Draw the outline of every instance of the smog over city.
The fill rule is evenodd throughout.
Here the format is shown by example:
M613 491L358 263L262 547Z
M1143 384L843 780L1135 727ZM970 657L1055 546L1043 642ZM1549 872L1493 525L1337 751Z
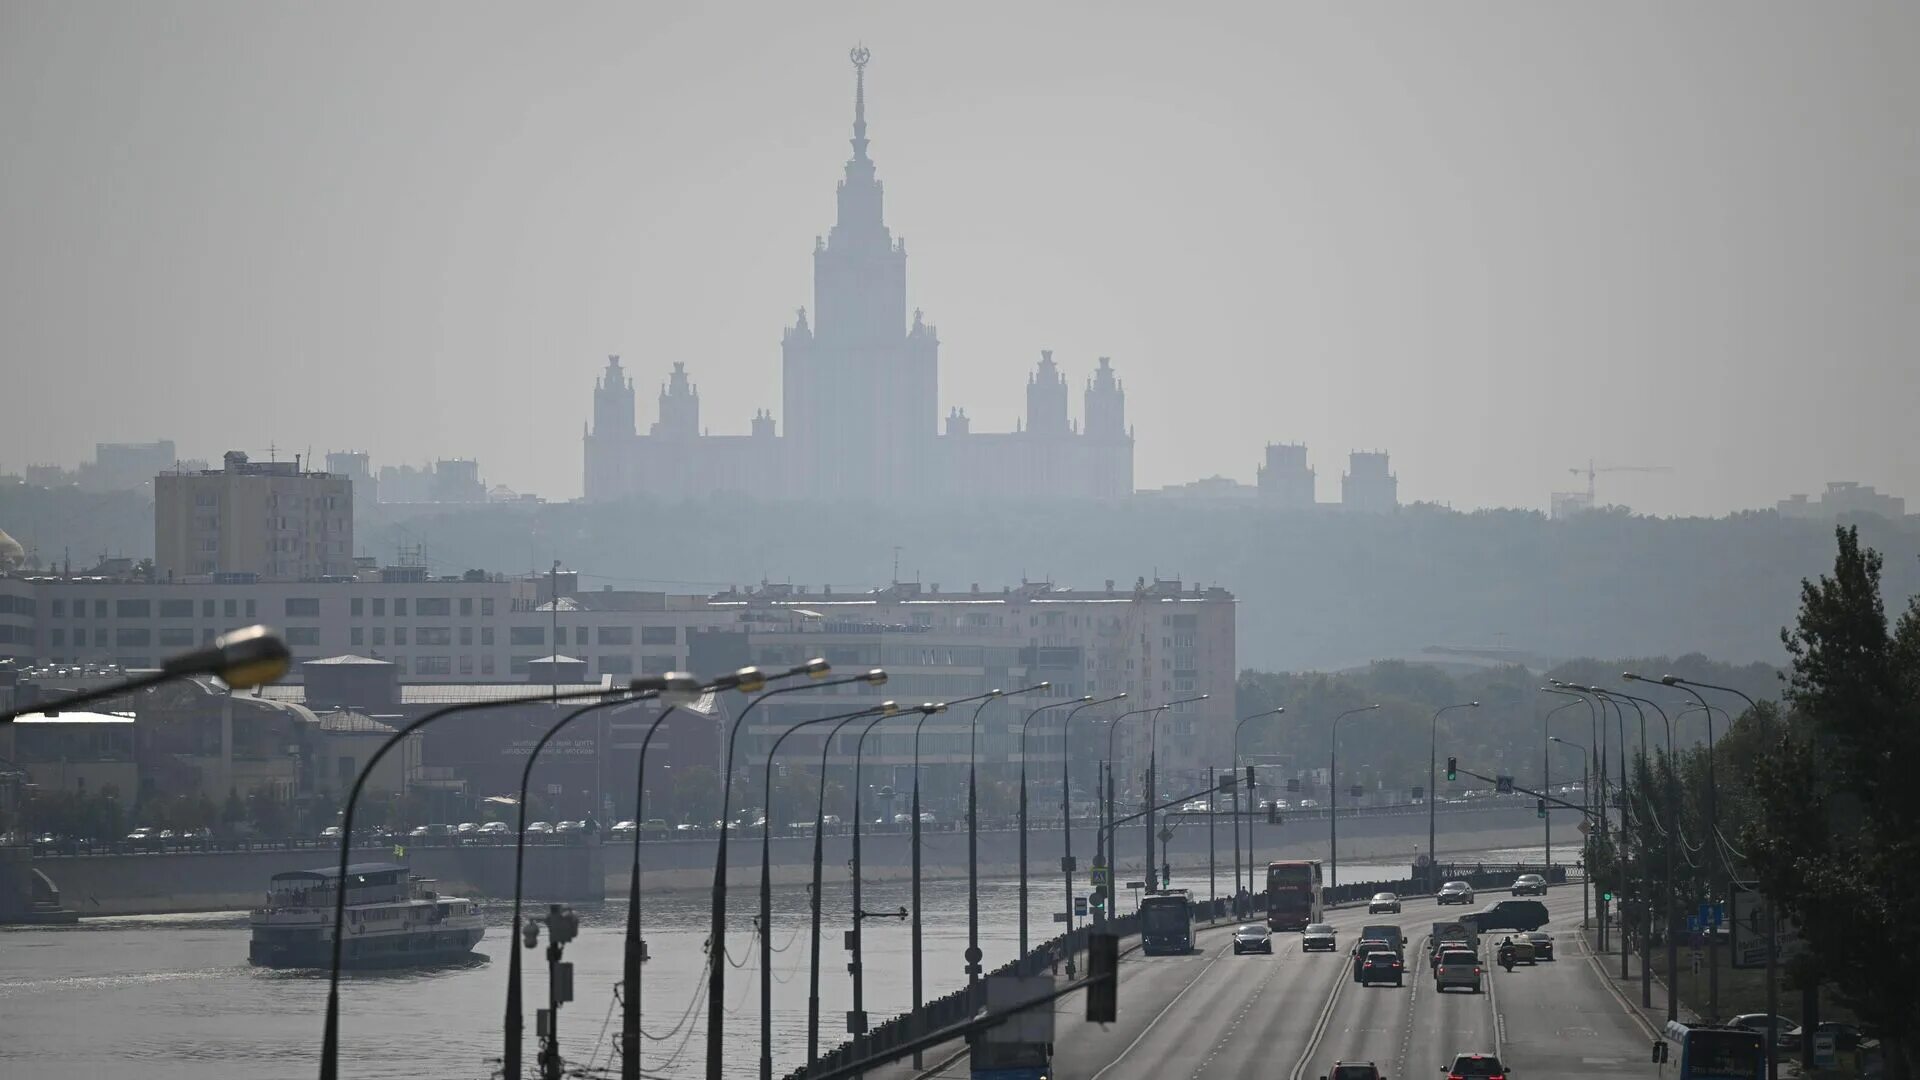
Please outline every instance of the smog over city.
M1920 751L1920 366L1920 8L1910 4L833 5L0 3L0 1077L958 1078L1507 1076L1920 1077L1920 940L1920 818L1903 771Z

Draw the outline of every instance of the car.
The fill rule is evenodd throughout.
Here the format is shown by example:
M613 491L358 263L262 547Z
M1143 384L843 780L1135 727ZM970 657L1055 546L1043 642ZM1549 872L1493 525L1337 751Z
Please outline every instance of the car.
M904 812L900 812L892 815L892 823L902 825L911 823L913 817L909 814ZM876 819L876 824L884 824L885 822L880 819Z
M1463 987L1474 993L1480 993L1483 988L1483 971L1477 954L1465 949L1444 949L1439 952L1434 974L1436 992L1455 987Z
M933 825L938 823L935 814L929 811L922 811L919 816L920 823L923 825Z
M1503 900L1495 903L1463 918L1463 922L1468 924L1480 934L1501 930L1516 931L1535 931L1550 920L1544 904L1536 900Z
M1544 877L1538 874L1522 874L1516 878L1511 887L1511 895L1516 897L1524 895L1546 896L1549 887Z
M617 838L629 837L640 829L638 824L630 820L623 820L615 823L609 830L610 835Z
M1329 923L1308 924L1301 932L1301 952L1316 951L1335 952L1337 947L1336 931Z
M1472 942L1457 940L1438 943L1430 952L1429 959L1430 966L1437 971L1444 953L1451 951L1463 951L1472 954L1476 953L1476 947Z
M1491 1080L1509 1075L1497 1055L1489 1053L1464 1053L1456 1056L1451 1066L1446 1068L1448 1080Z
M1391 892L1378 892L1371 897L1368 907L1368 914L1389 913L1401 914L1401 904L1397 895Z
M480 827L478 823L472 822L461 822L455 828L455 832L457 836L464 837L470 836L478 833Z
M428 825L420 825L411 828L406 835L411 839L424 839L430 835L430 831Z
M1443 884L1436 895L1436 901L1438 905L1458 904L1469 905L1474 902L1474 892L1470 884L1463 881L1452 881Z
M1319 805L1317 801L1311 798L1304 798L1299 801L1299 808L1304 810L1309 809L1317 809Z
M1516 942L1524 940L1532 946L1534 957L1538 960L1550 961L1555 959L1553 934L1542 931L1531 931L1514 935Z
M1386 1080L1373 1062L1336 1062L1331 1068L1329 1073L1320 1077L1320 1080Z
M1398 954L1388 949L1377 949L1367 954L1356 977L1361 986L1390 980L1396 986L1402 986L1404 982L1403 964Z
M535 821L526 825L524 832L529 835L552 835L555 831L554 825L546 821Z
M512 829L503 821L490 821L481 823L475 831L475 835L484 836L511 835Z
M339 826L328 826L320 830L319 839L326 840L339 840L343 834L343 829Z
M1355 981L1359 981L1361 971L1368 956L1375 951L1394 952L1390 943L1382 939L1362 938L1352 949L1350 953L1352 964L1352 975Z
M556 835L573 835L582 834L587 831L586 822L582 820L561 820L553 830Z
M1236 927L1233 939L1233 948L1235 955L1250 952L1259 952L1271 955L1273 951L1271 931L1264 924L1250 923Z
M1768 1015L1763 1013L1738 1014L1728 1020L1727 1026L1762 1033L1772 1032L1778 1047L1798 1048L1802 1037L1801 1027L1790 1018L1779 1015L1772 1016L1770 1025Z
M1363 926L1359 935L1361 940L1383 942L1397 954L1404 958L1406 939L1400 927L1393 924L1369 924Z

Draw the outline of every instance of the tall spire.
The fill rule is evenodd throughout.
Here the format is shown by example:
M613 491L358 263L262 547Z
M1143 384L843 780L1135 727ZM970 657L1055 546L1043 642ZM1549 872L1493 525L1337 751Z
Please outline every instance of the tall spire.
M864 112L864 69L870 59L870 51L862 44L858 44L849 52L849 57L856 69L856 95L852 145L856 160L865 160L867 156L866 122Z

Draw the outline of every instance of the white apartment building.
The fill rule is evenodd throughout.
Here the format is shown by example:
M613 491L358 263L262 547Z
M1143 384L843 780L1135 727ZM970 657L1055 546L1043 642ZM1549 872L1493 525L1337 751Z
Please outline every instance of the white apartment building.
M295 580L348 576L353 573L353 511L351 482L346 476L301 470L298 462L251 462L243 451L228 451L221 470L162 473L155 477L155 565L160 578Z

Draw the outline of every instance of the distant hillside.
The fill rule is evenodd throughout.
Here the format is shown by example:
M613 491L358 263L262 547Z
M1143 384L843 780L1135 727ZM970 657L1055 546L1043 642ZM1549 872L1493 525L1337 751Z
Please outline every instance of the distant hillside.
M1560 523L1521 510L1462 513L1417 506L1386 516L1275 512L1254 507L1044 505L928 512L715 502L671 507L633 503L451 512L362 527L359 547L376 554L419 543L441 568L544 569L556 558L588 575L585 583L685 591L769 580L850 589L883 584L890 578L898 545L901 577L958 588L1045 579L1085 586L1156 574L1229 587L1240 599L1241 666L1270 670L1340 669L1392 657L1482 665L1508 660L1540 667L1566 657L1700 653L1729 662L1781 662L1778 632L1796 610L1799 580L1832 567L1832 525L1789 520L1767 511L1720 519L1663 520L1600 512ZM1861 538L1886 554L1890 603L1920 591L1920 519L1865 519Z
M557 558L586 575L584 585L695 591L773 580L856 590L891 578L898 546L901 577L958 588L1044 579L1085 586L1157 575L1226 586L1240 596L1240 665L1265 670L1338 670L1385 658L1415 659L1459 670L1511 662L1542 668L1566 657L1700 653L1721 661L1780 663L1779 630L1795 613L1799 580L1832 567L1833 526L1760 512L1719 519L1653 519L1601 512L1559 523L1523 510L1459 513L1424 505L1386 516L1278 512L1254 506L1043 504L930 512L879 507L852 508L718 501L672 506L637 503L390 510L357 523L357 550L390 561L401 548L422 545L435 569L544 570ZM151 506L138 495L101 496L0 488L0 527L56 564L67 547L78 567L102 552L140 557L151 553ZM1862 541L1884 552L1890 605L1920 591L1920 517L1895 522L1861 518Z

